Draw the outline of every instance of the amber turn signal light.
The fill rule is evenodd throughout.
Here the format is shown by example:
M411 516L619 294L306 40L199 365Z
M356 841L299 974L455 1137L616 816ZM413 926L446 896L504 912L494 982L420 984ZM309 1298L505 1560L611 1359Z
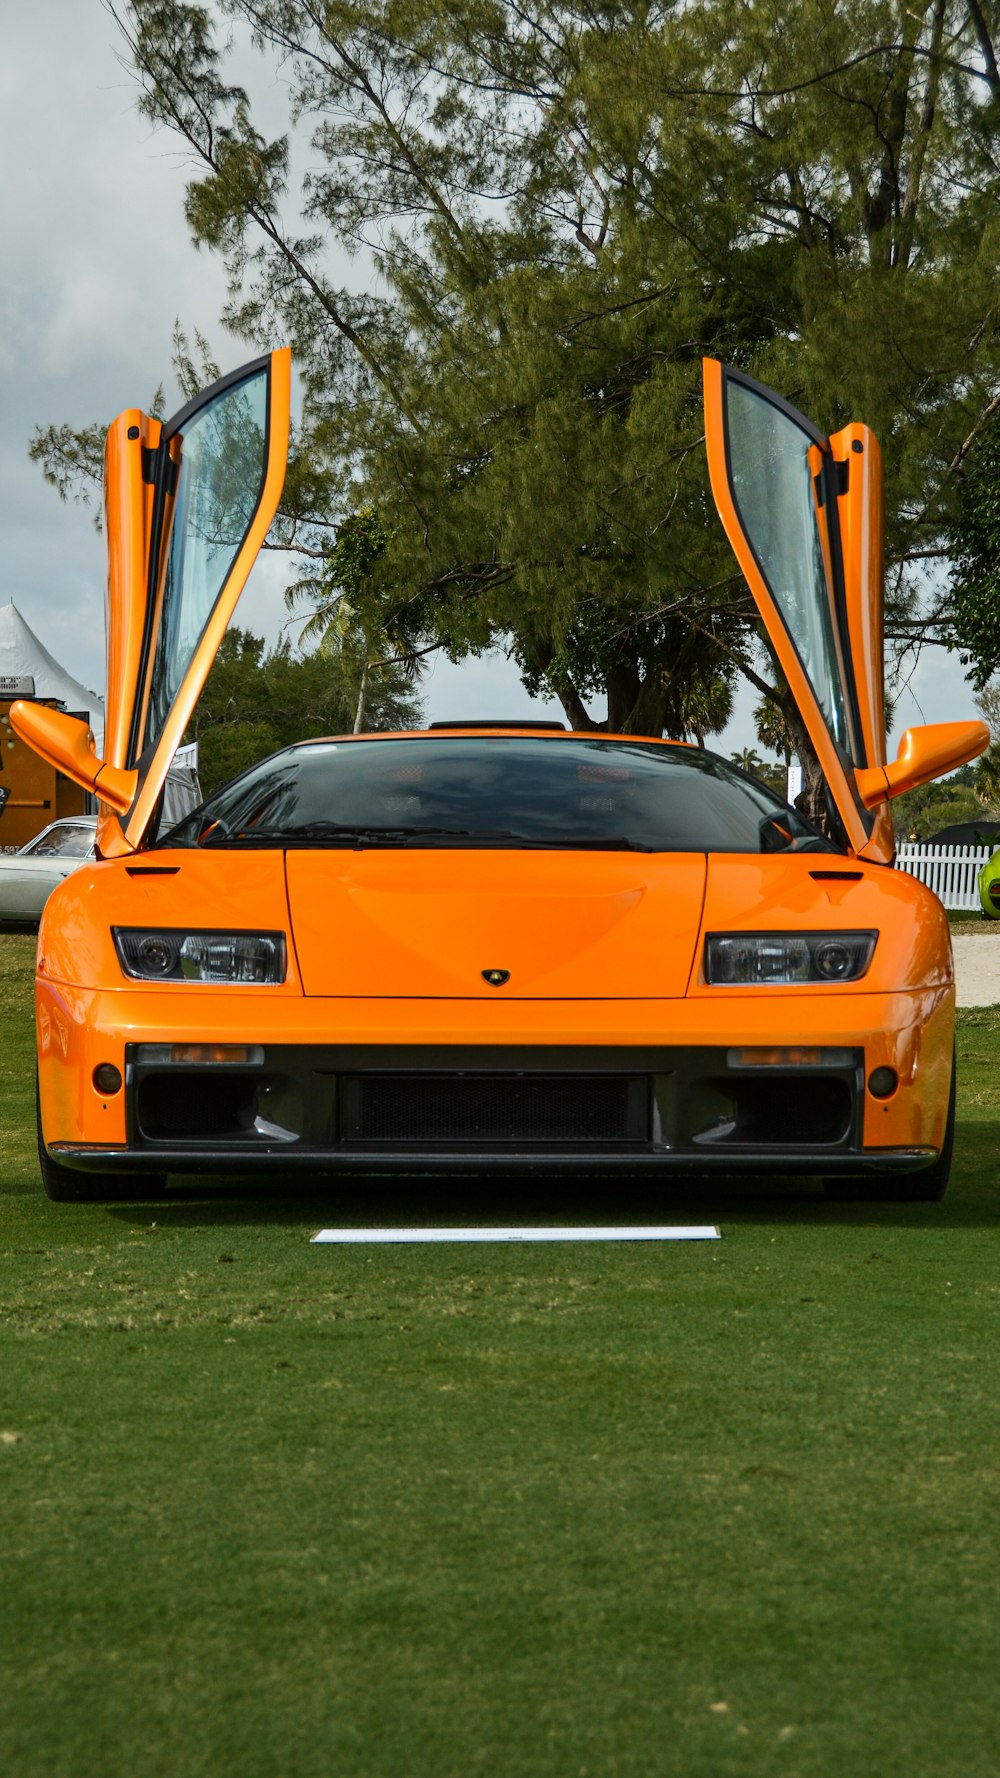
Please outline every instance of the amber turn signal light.
M845 1067L851 1065L852 1055L850 1050L842 1049L799 1046L731 1048L727 1053L727 1067L787 1067L804 1066Z

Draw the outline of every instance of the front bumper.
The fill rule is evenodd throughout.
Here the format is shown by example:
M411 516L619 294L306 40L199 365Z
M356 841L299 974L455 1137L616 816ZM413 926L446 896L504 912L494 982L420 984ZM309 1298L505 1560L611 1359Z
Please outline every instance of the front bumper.
M125 1145L50 1142L52 1156L75 1168L202 1172L276 1169L388 1174L507 1173L543 1175L749 1173L909 1173L934 1160L935 1148L919 1144L864 1150L866 1080L864 1047L825 1048L816 1062L762 1065L729 1046L610 1046L260 1045L252 1063L169 1061L170 1046L131 1043L125 1047Z
M99 1170L189 1171L334 1168L348 1172L603 1172L910 1172L935 1155L943 1138L952 1068L954 997L951 984L882 994L841 991L702 994L672 1001L489 1002L302 999L250 989L240 992L180 988L83 990L37 978L40 1108L46 1146L63 1164ZM530 1126L536 1140L463 1139L461 1118L453 1120L445 1146L390 1122L381 1146L351 1118L342 1082L375 1075L468 1077L479 1073L511 1078L608 1079L644 1083L624 1088L624 1126L587 1122L583 1141L568 1139L566 1122ZM850 1066L834 1069L828 1123L794 1121L809 1070L766 1070L774 1086L756 1099L756 1123L746 1094L731 1132L724 1088L731 1048L805 1045L851 1052ZM245 1095L223 1084L225 1069L211 1067L212 1087L187 1080L189 1091L164 1090L162 1103L140 1109L139 1092L161 1072L138 1059L146 1045L253 1044L263 1053ZM865 1085L874 1068L893 1068L900 1086L888 1099L876 1099ZM126 1077L123 1090L108 1097L94 1087L94 1069L109 1062ZM229 1109L219 1124L205 1121L220 1094ZM171 1103L179 1099L181 1122L171 1122ZM257 1119L281 1132L270 1137Z

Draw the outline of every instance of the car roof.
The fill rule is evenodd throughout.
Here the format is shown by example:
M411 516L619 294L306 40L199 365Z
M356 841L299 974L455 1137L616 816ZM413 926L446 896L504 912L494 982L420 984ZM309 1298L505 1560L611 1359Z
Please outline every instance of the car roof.
M83 827L96 832L97 820L97 815L80 814L80 815L60 817L48 823L37 832L26 844L31 844L43 835L61 827Z

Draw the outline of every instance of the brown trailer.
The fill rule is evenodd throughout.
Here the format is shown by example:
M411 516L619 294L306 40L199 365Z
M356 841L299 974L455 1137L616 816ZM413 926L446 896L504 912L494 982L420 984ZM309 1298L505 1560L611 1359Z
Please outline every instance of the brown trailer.
M55 698L34 698L34 679L28 677L18 679L0 678L0 852L18 851L54 819L86 813L92 804L85 791L44 761L15 734L9 719L10 704L19 698L54 709L64 709L64 705ZM87 720L89 712L72 712Z

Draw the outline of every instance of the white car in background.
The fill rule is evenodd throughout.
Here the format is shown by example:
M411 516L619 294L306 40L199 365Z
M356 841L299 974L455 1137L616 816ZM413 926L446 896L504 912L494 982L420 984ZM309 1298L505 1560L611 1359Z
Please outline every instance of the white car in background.
M37 923L48 896L57 884L82 864L94 860L96 816L77 816L52 822L18 852L0 855L0 926Z

